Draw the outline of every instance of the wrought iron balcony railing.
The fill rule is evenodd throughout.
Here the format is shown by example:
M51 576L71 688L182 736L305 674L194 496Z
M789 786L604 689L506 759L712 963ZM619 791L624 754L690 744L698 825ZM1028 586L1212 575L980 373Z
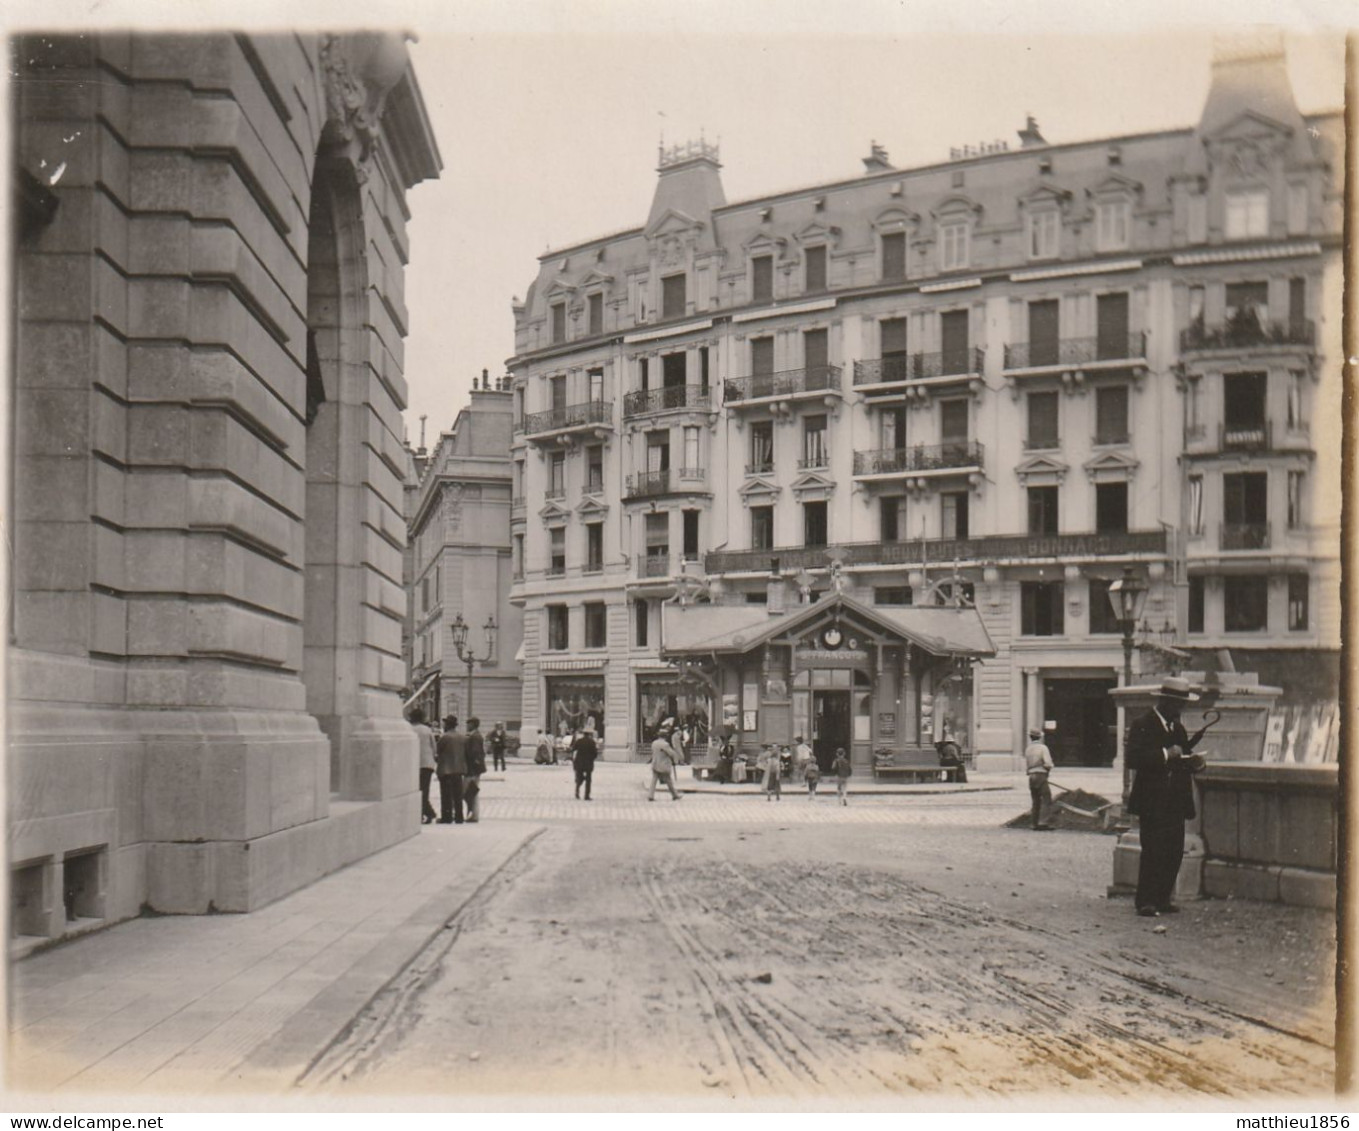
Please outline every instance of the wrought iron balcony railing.
M842 543L826 547L795 546L709 552L703 559L706 573L769 571L775 558L781 572L825 568L834 557L847 566L893 565L918 567L923 560L937 568L957 562L988 563L1056 558L1097 558L1132 555L1163 556L1167 551L1167 537L1165 529L1152 530L1100 533L1067 533L1052 535L994 535L968 538Z
M854 453L854 472L855 476L896 474L983 466L984 445L976 441L958 441L936 445L917 445L905 448L892 448Z
M666 577L670 575L670 557L668 547L664 550L655 552L649 549L642 562L642 574L646 577Z
M631 474L627 477L626 488L626 497L635 498L666 494L672 490L673 476L673 469L665 469Z
M893 355L877 359L858 360L854 363L853 384L857 386L899 383L930 378L981 373L984 369L985 351L978 347L966 347L947 351Z
M774 462L771 457L770 459L751 461L745 465L745 474L748 476L763 474L770 474L774 472Z
M1146 332L1131 333L1087 338L1064 338L1050 341L1017 343L1006 346L1004 350L1004 370L1018 369L1086 365L1098 362L1142 359L1146 357Z
M1220 550L1244 550L1267 549L1270 543L1270 523L1223 523L1220 528Z
M742 378L729 378L724 381L724 402L729 404L775 397L786 397L802 393L839 390L841 379L841 367L827 365L755 375Z
M554 408L540 412L525 414L523 428L524 434L531 435L560 431L570 428L596 424L606 425L612 422L612 401L591 401L579 404Z
M798 460L798 470L828 469L829 465L829 457L827 452L823 452L806 456Z
M1283 322L1274 322L1260 319L1253 314L1246 314L1234 318L1222 325L1212 326L1196 323L1183 330L1180 336L1181 352L1216 350L1265 346L1313 346L1315 342L1315 323L1310 319L1296 319Z
M712 400L710 387L698 385L680 385L654 389L634 391L625 395L623 411L625 419L668 410L686 408L709 408Z

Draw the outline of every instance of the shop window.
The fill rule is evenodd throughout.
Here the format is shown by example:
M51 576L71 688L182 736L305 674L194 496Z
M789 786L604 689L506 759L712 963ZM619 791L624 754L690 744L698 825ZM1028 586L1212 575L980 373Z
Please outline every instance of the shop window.
M942 492L940 496L942 537L948 539L967 539L969 535L969 497L967 492Z
M1288 631L1306 631L1309 626L1309 576L1304 573L1288 574Z
M1089 630L1090 634L1119 634L1121 630L1108 596L1110 583L1109 579L1090 578L1088 588Z
M774 546L773 527L773 506L752 506L750 510L751 528L751 548L758 550L770 549Z
M1125 532L1128 528L1128 486L1126 482L1096 484L1096 532L1101 533Z
M605 648L607 640L607 615L605 602L589 602L584 605L585 648Z
M662 318L674 318L683 317L686 312L686 277L683 273L662 277Z
M811 547L826 546L828 538L828 504L824 501L803 503L804 525L804 546Z
M804 265L805 271L804 284L806 292L811 293L820 292L827 289L827 248L823 245L806 248L804 252Z
M772 256L765 255L752 257L751 262L751 283L752 291L751 302L767 302L772 300L773 280L773 261Z
M1266 575L1226 575L1223 579L1223 597L1224 629L1228 632L1262 632L1267 630L1268 620L1268 579Z
M585 525L586 539L586 563L585 568L587 572L600 572L603 568L603 523L589 523Z
M602 746L605 736L604 689L602 677L547 677L547 730L560 738L582 728L592 728Z
M1202 634L1205 630L1205 578L1201 575L1194 575L1189 578L1188 593L1187 632L1191 634Z
M913 592L911 586L874 587L874 601L875 605L900 606L908 606L913 604Z
M906 238L904 232L894 232L881 235L882 259L882 279L887 282L906 278Z
M688 749L705 745L709 742L708 723L710 715L710 701L706 692L695 686L681 683L673 678L667 679L639 676L637 680L637 700L636 739L642 746L648 746L657 736L661 723L668 719L673 721L675 731L674 738Z
M550 605L546 607L547 621L547 650L554 651L566 651L569 646L569 619L567 605Z
M1054 535L1058 533L1058 488L1054 486L1027 487L1028 517L1028 533L1032 535Z
M1064 631L1064 582L1023 581L1021 585L1021 636L1061 636Z

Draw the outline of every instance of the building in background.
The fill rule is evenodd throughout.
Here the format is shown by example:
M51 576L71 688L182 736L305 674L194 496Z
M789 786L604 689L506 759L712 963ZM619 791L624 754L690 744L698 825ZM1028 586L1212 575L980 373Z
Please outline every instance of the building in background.
M1108 694L1123 670L1122 638L1106 593L1127 566L1151 585L1137 642L1188 651L1197 668L1220 647L1242 651L1245 666L1303 698L1335 696L1339 640L1342 115L1299 113L1278 43L1219 52L1200 122L1184 129L1050 145L1030 118L1014 151L1003 143L958 149L940 165L898 170L876 144L857 178L728 205L716 148L703 142L661 150L657 191L643 226L548 253L515 317L515 601L524 608L524 724L558 728L589 717L602 726L609 757L635 755L667 713L731 724L747 744L806 728L823 741L847 741L861 765L878 749L925 750L947 730L988 767L1013 768L1027 727L1055 722L1054 753L1061 763L1107 764L1114 756L1114 710ZM752 606L776 616L832 591L872 647L851 661L814 637L835 624L799 619L791 636L758 628ZM911 634L901 612L926 607L972 609L986 637ZM945 704L910 649L954 664ZM708 603L733 609L720 632L709 613L668 615ZM862 690L852 708L814 689Z
M409 259L407 191L439 173L441 161L402 37L382 34L98 34L21 35L11 44L15 201L11 500L13 544L8 680L8 824L13 950L149 910L177 913L250 910L419 830L415 739L401 716L402 518L402 264Z
M494 721L503 721L512 732L520 729L522 610L510 602L511 576L510 515L512 496L510 449L512 418L508 378L491 383L484 370L479 384L474 381L469 402L427 455L422 447L407 457L418 478L408 485L408 591L410 626L409 706L421 708L430 721L451 714L468 718L468 665L455 654L454 627L459 617L468 630L464 652L475 658L471 685L472 711L482 719L488 732ZM484 627L491 618L496 627L489 647Z

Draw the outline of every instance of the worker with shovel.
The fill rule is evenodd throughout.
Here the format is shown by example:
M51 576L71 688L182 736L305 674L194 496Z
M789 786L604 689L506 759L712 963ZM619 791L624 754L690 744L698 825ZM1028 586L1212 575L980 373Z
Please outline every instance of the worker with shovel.
M1044 742L1042 729L1030 728L1028 734L1030 741L1024 752L1030 793L1032 800L1032 821L1034 831L1051 831L1050 816L1052 798L1049 776L1054 765L1050 751Z

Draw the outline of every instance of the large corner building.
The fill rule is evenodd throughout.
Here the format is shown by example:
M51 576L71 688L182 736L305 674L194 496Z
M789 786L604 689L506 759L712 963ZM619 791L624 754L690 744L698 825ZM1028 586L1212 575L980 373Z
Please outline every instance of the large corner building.
M1027 726L1053 722L1058 761L1107 764L1115 752L1109 691L1123 671L1123 648L1106 589L1128 566L1151 586L1139 637L1201 655L1227 646L1291 694L1333 695L1338 652L1342 115L1299 113L1280 49L1219 55L1199 123L1170 131L1050 145L1030 119L1017 146L958 151L946 164L899 170L877 146L855 179L727 204L716 149L702 142L662 151L655 195L643 226L547 253L516 317L514 599L524 607L524 723L552 729L593 718L611 758L638 753L664 715L735 728L746 745L805 732L821 748L844 744L862 766L879 750L923 750L948 732L985 767L1012 768Z

